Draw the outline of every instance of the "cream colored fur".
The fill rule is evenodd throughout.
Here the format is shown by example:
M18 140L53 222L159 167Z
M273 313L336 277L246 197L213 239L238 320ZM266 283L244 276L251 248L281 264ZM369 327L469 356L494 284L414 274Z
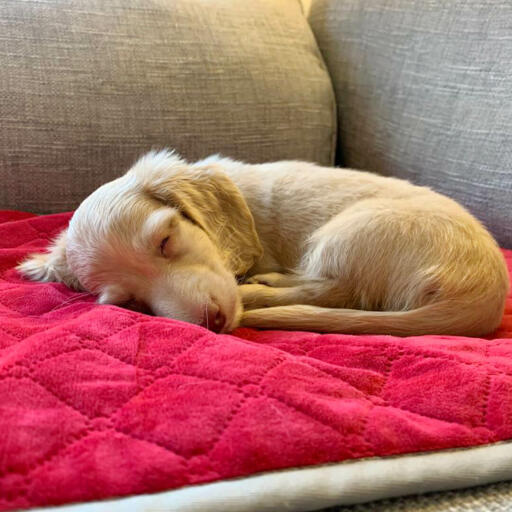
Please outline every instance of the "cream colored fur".
M191 164L168 152L151 153L140 159L126 175L101 187L84 201L73 216L70 225L47 255L34 255L18 267L25 275L38 280L55 280L99 294L100 303L122 303L133 298L147 303L156 314L203 324L216 330L229 331L237 325L266 328L403 335L440 334L481 336L491 333L500 324L509 282L504 260L493 238L479 222L452 199L404 181L347 169L322 168L308 163L292 161L251 165L216 156ZM245 283L237 287L235 277L245 277ZM246 310L241 316L240 296Z

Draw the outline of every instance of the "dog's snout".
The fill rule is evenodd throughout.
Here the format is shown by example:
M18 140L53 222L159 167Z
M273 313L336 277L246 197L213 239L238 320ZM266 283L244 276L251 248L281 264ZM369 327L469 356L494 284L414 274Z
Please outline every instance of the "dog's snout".
M209 304L206 308L205 315L203 321L201 325L217 333L221 332L225 326L226 322L226 316L219 307L215 304Z

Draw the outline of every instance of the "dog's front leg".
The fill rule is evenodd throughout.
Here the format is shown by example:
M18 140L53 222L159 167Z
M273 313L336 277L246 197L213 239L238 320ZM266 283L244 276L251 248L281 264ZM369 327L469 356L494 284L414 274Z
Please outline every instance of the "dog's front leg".
M282 289L269 287L263 284L243 284L238 287L245 310L268 307L274 304L278 298Z
M259 284L246 284L239 286L239 290L244 306L245 310L285 305L299 304L318 305L326 307L347 307L348 297L338 281L332 280L320 280L318 281L308 281L297 286L283 287L278 288Z
M245 282L245 284L259 284L268 286L273 287L288 287L300 285L305 283L305 279L298 275L289 273L287 274L276 272L271 272L269 273L261 274L257 274L248 278Z

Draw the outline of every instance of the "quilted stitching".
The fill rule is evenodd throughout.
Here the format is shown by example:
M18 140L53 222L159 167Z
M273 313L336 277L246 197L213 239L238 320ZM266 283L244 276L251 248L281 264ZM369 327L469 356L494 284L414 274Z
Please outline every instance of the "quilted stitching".
M69 213L35 218L19 212L0 212L0 339L0 510L92 500L168 489L276 469L341 461L348 459L469 446L512 438L512 298L508 300L502 327L490 340L442 336L409 337L331 335L238 329L233 336L216 335L200 327L166 319L156 318L115 307L96 305L92 296L76 293L59 284L36 284L23 281L12 267L28 252L41 249L67 224ZM510 270L512 266L512 251L504 251Z

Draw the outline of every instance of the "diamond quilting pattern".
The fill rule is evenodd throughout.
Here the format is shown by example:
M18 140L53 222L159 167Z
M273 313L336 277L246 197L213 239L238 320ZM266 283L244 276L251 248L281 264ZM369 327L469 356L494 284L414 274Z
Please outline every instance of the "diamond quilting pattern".
M70 439L86 427L86 418L63 402L35 380L28 376L20 377L8 377L0 381L0 430L3 434L2 449L4 456L0 458L0 475L4 476L10 473L25 474L35 465L42 462L60 449Z
M138 383L141 373L146 374L145 370L140 370L133 366L115 359L99 351L81 348L43 360L32 370L32 377L39 382L43 382L45 387L64 402L88 417L109 416L136 394L138 390Z
M221 435L225 425L229 422L233 413L243 400L243 392L233 385L216 381L179 375L169 375L154 382L120 409L115 418L115 424L119 430L137 438L149 440L187 458L207 452Z
M121 495L167 490L170 482L176 482L177 487L187 483L185 460L163 447L125 435L114 430L103 430L93 428L84 435L77 436L76 440L68 444L52 458L38 465L30 474L30 481L24 494L25 501L23 507L29 504L48 505L73 501L88 501L112 496L112 489L116 489L116 494ZM37 487L30 483L37 480Z
M454 361L449 361L426 357L420 359L416 356L403 356L393 367L388 379L386 387L382 394L382 398L392 407L404 409L421 415L461 424L465 423L476 426L483 423L482 413L478 404L487 398L482 393L488 384L488 378L483 370L469 365L462 365ZM459 390L465 390L462 395Z
M477 445L512 439L512 298L508 300L504 320L498 332L488 340L439 336L410 337L332 335L239 329L232 336L219 336L197 326L107 306L98 306L91 295L76 293L59 284L30 283L22 279L13 268L29 251L41 250L67 223L70 214L37 217L21 212L0 212L0 493L0 511L153 492L266 471L353 459ZM512 270L512 251L503 252Z

